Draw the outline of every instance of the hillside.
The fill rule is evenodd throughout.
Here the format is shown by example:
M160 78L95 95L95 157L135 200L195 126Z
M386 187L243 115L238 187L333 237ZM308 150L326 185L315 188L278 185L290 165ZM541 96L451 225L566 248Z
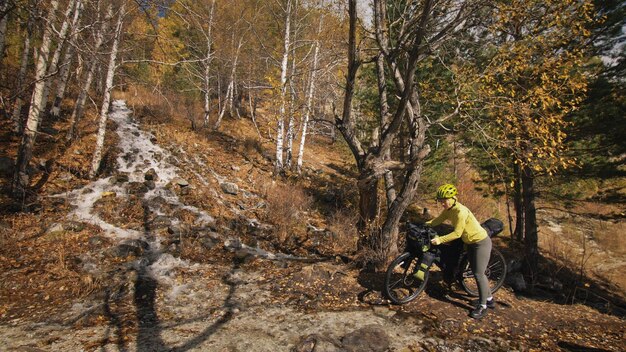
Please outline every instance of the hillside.
M521 350L623 351L625 334L623 292L605 289L597 280L580 289L589 297L564 303L565 289L547 285L542 294L530 296L515 291L508 285L496 294L497 308L480 322L466 316L472 300L458 291L450 292L434 281L416 301L402 306L391 305L381 296L383 273L359 269L350 261L355 242L354 221L348 209L355 198L351 178L351 160L342 147L320 137L311 143L303 179L272 177L271 142L258 138L249 119L227 120L221 132L192 131L187 121L167 118L146 106L142 106L120 95L111 110L105 173L92 182L86 179L95 122L85 118L82 138L67 149L63 144L65 121L60 120L44 127L34 172L41 181L37 201L27 205L29 211L22 212L7 198L2 198L0 266L0 338L4 350L15 351L501 351ZM1 134L13 142L0 158L14 158L16 141L5 124ZM510 260L516 258L516 251L507 238L495 241ZM2 188L8 187L11 174L7 167L2 172ZM552 226L553 218L544 216L545 226ZM569 269L560 267L561 281ZM566 219L558 218L560 226L565 227ZM545 266L558 264L546 259Z

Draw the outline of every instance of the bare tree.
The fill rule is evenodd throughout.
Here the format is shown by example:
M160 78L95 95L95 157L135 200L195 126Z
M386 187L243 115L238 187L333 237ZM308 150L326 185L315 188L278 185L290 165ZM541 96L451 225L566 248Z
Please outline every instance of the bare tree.
M223 104L218 118L215 124L214 129L219 129L222 119L227 109L228 109L230 116L233 116L233 105L234 97L236 93L236 77L237 67L240 51L243 44L243 34L239 39L232 61L231 71L229 77L229 82ZM235 35L233 32L233 44Z
M25 197L27 189L30 183L30 179L27 170L29 164L32 156L34 146L40 123L40 111L45 85L45 79L52 40L54 24L56 19L56 11L59 4L59 0L51 0L47 21L39 51L35 75L35 86L32 94L29 113L17 156L15 171L12 184L12 193L14 197Z
M313 99L315 91L316 77L318 65L320 46L319 36L322 30L323 16L319 20L317 33L318 37L314 45L314 53L312 61L312 67L309 84L307 95L307 100L304 117L302 123L302 130L296 167L297 172L301 175L304 153L308 124L312 109Z
M359 248L371 247L373 243L381 249L385 258L397 252L398 224L402 215L414 197L420 178L423 163L431 148L426 142L426 130L434 124L441 123L458 114L461 104L460 100L446 112L435 118L429 118L422 111L423 102L417 87L416 74L419 60L436 56L441 43L456 31L460 31L478 1L437 1L427 0L417 3L395 4L393 17L386 14L390 4L385 0L374 0L374 37L376 54L369 62L379 61L391 75L394 83L396 104L395 111L386 111L390 106L384 103L386 98L382 100L378 129L374 129L369 137L369 145L361 138L355 116L351 112L357 70L363 61L359 56L356 33L357 25L356 0L349 0L350 28L348 54L348 69L342 117L336 116L336 123L354 155L359 172L357 183L359 194L360 229L362 236L359 242ZM378 185L381 178L392 169L398 171L403 182L397 186L397 194L387 207L386 216L380 228L370 229L379 212ZM402 131L403 124L408 132L406 136L408 150L401 160L392 160L391 147ZM379 94L384 94L385 85L379 80ZM383 78L381 69L379 69L379 79Z
M286 98L287 88L287 76L290 48L291 17L292 11L292 0L287 0L284 10L284 20L285 25L283 43L283 53L281 63L280 90L280 100L279 113L276 131L276 154L275 169L276 173L282 172L284 167L283 162L283 152L286 111L287 97Z
M109 4L106 11L106 16L102 21L99 30L96 34L95 42L93 47L89 65L79 93L69 120L70 126L66 138L69 142L75 138L76 130L78 123L82 117L84 112L84 106L86 102L88 94L92 84L94 75L99 62L98 54L101 46L103 45L105 35L109 27L109 23L113 16L113 9L112 4Z
M77 0L73 20L71 25L72 31L68 39L70 43L67 47L61 64L57 82L56 93L50 113L53 116L58 117L60 112L60 105L65 93L67 82L69 78L72 59L74 55L77 44L75 40L76 33L78 29L78 26L83 7L82 0Z
M48 66L41 103L40 112L44 111L46 107L48 99L49 91L52 81L52 77L58 73L58 65L62 51L65 46L67 39L69 29L71 24L70 17L74 13L76 14L71 22L77 23L79 11L75 11L80 5L80 0L69 0L61 28L58 33L59 40Z
M99 118L99 124L95 148L92 161L91 169L89 175L90 178L94 178L98 172L100 167L104 145L106 130L106 126L108 118L108 113L115 74L117 57L119 44L121 40L123 20L125 15L125 4L124 2L119 10L115 33L110 54L108 66L104 91L104 95Z
M29 7L28 18L26 25L19 72L16 86L17 94L12 115L13 127L14 132L18 134L23 133L23 122L21 116L21 112L23 104L23 96L25 88L24 85L29 62L29 58L31 47L31 39L33 30L34 14L34 8L31 3Z

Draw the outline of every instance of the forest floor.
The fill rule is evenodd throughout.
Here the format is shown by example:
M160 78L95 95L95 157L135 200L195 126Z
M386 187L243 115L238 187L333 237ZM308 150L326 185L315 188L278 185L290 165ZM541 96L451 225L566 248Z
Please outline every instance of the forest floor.
M182 122L166 123L142 110L134 121L127 118L123 105L117 104L118 117L111 121L104 175L94 182L84 179L89 164L94 122L85 119L83 138L67 148L63 144L63 120L45 127L47 132L41 136L33 173L41 180L37 199L24 201L28 211L22 212L7 196L0 197L0 351L516 351L625 351L626 332L624 295L618 279L623 276L623 258L617 249L607 277L591 277L574 287L568 286L569 278L579 275L577 268L566 267L547 257L541 263L545 271L556 274L531 295L517 292L507 285L496 293L497 307L479 322L468 317L472 298L444 288L435 275L426 290L414 301L403 306L391 305L381 295L384 273L356 268L345 250L352 241L331 230L342 225L353 228L340 208L353 195L350 164L337 152L328 151L324 143L312 142L308 167L301 182L281 184L272 179L271 147L254 139L254 129L246 119L225 124L221 133L197 134ZM552 212L543 216L542 230L554 234L562 233L566 223L562 214ZM17 142L3 125L0 139L11 141L10 147L0 151L0 158L14 158ZM507 237L494 242L510 259L520 252ZM556 257L569 255L560 248L546 246L543 251ZM10 169L0 173L1 187L6 190L10 182Z

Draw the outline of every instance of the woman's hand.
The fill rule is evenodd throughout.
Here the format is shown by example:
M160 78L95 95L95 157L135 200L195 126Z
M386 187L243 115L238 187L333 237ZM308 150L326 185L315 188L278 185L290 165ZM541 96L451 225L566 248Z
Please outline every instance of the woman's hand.
M434 245L440 245L441 243L441 241L439 237L434 237L436 238L431 239L431 244Z

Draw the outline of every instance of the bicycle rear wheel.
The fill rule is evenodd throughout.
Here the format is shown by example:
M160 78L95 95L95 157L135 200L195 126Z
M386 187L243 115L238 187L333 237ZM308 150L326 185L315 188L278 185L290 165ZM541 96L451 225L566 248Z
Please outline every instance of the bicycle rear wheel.
M416 266L420 264L418 258L407 251L393 260L387 270L385 278L385 293L390 300L396 304L403 304L411 301L417 297L424 289L429 277L429 271L424 272L424 280L419 280L412 275L417 270Z
M492 294L496 292L503 284L506 276L507 269L506 262L502 254L496 249L492 247L491 256L485 273L489 281L489 286ZM479 296L479 293L475 278L471 268L467 254L464 254L460 264L461 272L459 281L465 291L472 296Z

